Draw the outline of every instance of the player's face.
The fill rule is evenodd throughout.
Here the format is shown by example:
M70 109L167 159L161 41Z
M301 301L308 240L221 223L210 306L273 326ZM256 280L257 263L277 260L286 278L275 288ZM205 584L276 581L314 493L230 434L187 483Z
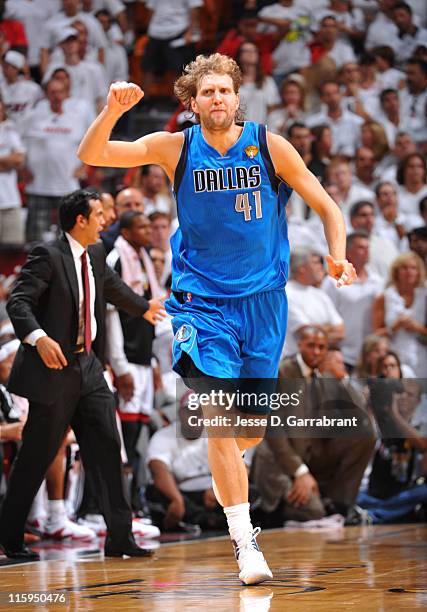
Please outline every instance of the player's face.
M234 90L233 82L230 76L225 74L216 74L212 73L207 75L201 79L196 97L191 99L191 105L193 112L199 115L201 125L209 130L216 131L222 131L226 130L233 124L236 113L239 106L239 96Z

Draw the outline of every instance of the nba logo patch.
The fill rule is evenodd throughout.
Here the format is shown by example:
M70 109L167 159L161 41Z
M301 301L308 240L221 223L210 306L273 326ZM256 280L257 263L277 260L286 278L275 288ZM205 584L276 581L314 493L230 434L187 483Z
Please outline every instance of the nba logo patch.
M193 329L191 326L183 324L178 330L175 335L175 340L178 342L183 342L188 340L191 336Z
M259 149L255 145L251 145L247 147L244 150L247 156L251 159L253 159L258 153Z

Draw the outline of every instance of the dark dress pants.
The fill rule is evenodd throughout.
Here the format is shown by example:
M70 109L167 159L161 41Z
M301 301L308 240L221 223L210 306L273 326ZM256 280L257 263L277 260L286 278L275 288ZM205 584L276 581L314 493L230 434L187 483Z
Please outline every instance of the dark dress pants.
M67 356L69 365L63 371L63 388L60 397L51 405L30 402L28 419L23 431L22 446L14 463L0 517L0 542L10 547L19 547L23 541L25 522L33 500L62 442L68 426L72 427L78 441L86 475L96 493L99 506L107 524L108 533L114 546L123 547L132 541L131 520L131 510L125 495L120 449L120 440L116 425L114 398L105 381L101 365L93 352Z

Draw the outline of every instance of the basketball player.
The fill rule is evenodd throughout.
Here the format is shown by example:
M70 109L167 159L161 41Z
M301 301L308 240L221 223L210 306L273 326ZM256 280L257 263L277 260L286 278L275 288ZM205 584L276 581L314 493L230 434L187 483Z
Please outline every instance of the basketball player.
M110 134L119 117L142 99L143 93L136 84L116 83L111 85L106 106L89 129L79 147L79 157L83 162L97 166L124 167L157 164L163 168L173 184L178 208L179 228L171 239L173 258L173 294L166 304L175 332L173 347L175 370L185 378L204 377L214 387L218 379L276 378L284 339L287 316L287 303L284 289L288 272L289 247L287 236L285 206L293 187L322 219L330 253L327 259L329 274L336 279L339 286L351 284L355 278L354 268L345 258L345 227L341 212L307 168L294 148L282 137L267 132L264 126L249 122L239 123L239 89L242 74L234 60L218 53L208 57L198 56L175 83L175 92L180 101L195 114L198 124L183 133L157 132L132 142L109 141ZM242 456L244 449L259 442L259 438L238 438L211 436L209 440L209 461L217 498L224 508L240 571L239 576L244 584L257 584L273 576L257 545L249 514L248 480Z

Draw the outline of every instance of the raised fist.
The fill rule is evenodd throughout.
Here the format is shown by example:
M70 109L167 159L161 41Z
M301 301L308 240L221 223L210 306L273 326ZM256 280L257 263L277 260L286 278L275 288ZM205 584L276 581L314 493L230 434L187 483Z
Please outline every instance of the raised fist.
M108 110L120 113L121 114L125 113L138 103L143 98L144 93L139 86L133 83L123 82L116 82L111 84L107 99L107 104Z

